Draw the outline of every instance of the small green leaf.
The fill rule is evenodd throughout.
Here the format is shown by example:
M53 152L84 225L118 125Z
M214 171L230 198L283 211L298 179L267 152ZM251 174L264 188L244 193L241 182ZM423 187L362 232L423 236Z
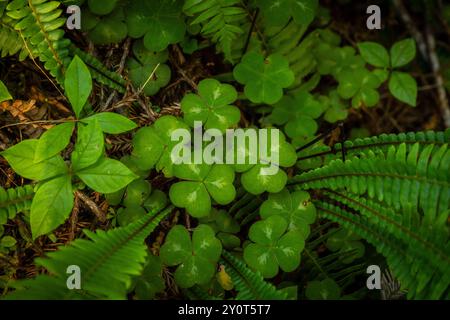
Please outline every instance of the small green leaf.
M81 59L77 56L75 56L67 69L66 73L65 84L65 89L70 102L77 118L78 118L82 110L88 99L92 89L92 79L88 68Z
M197 218L207 216L211 208L211 200L208 192L205 187L203 183L199 182L184 181L173 184L170 188L169 196L172 203L177 207L186 208L187 212L193 216Z
M337 283L333 279L327 278L321 281L312 281L308 282L305 293L306 297L311 300L336 300L340 298L341 294L341 289Z
M138 177L119 161L107 158L101 158L97 163L92 166L81 170L77 172L78 177L87 185L92 189L98 192L105 193L113 193L125 187L132 181Z
M392 47L390 51L391 57L391 64L392 68L396 68L404 66L413 60L416 54L416 46L415 41L411 38L410 38L395 43Z
M386 68L390 66L389 54L387 50L381 45L377 43L373 42L361 42L357 44L360 51L361 55L366 62L374 66L379 67Z
M75 172L94 164L100 158L104 151L104 139L102 131L98 122L95 120L90 122L86 125L78 125L78 133L77 142L74 151L71 155L72 164Z
M109 134L120 134L134 129L137 127L136 123L129 119L123 116L116 113L108 112L101 112L103 113L98 113L82 120L82 122L87 123L97 120L103 132Z
M180 42L183 39L186 29L183 17L181 16L183 1L179 0L154 0L152 1L132 1L127 10L127 22L129 35L134 38L140 38L144 35L144 43L146 48L151 51L161 51L167 48L168 45Z
M0 83L0 103L4 101L13 99L9 92L7 88L1 80Z
M5 236L1 238L0 243L0 247L6 248L10 248L15 246L17 242L15 238L10 236Z
M165 287L165 282L162 276L162 263L160 257L149 254L143 271L141 275L137 280L136 285L136 295L139 300L146 300L153 299L156 293L164 291Z
M410 75L406 73L396 71L393 72L389 81L389 89L393 96L399 100L409 105L414 107L416 106L417 92L417 84L415 79Z
M265 59L261 54L252 51L244 55L241 62L234 69L233 73L236 80L240 83L245 85L244 92L247 98L254 103L262 103L273 104L279 101L283 95L283 88L289 87L294 81L294 73L289 67L289 62L284 56L275 53Z
M184 120L193 128L195 121L201 121L206 129L214 128L223 132L227 129L238 123L240 119L240 113L239 109L231 104L237 99L237 93L233 86L226 84L222 84L218 81L214 79L205 79L200 82L198 86L198 95L192 94L185 95L181 102L181 108L184 114Z
M51 157L57 154L65 148L66 148L70 141L75 124L72 122L68 122L56 126L48 130L42 135L38 141L34 157L34 162L38 163Z
M308 26L313 20L316 14L318 7L318 0L280 0L275 3L272 1L262 1L256 2L261 9L265 19L269 23L273 25L280 26L285 25L291 16L297 24L304 26Z
M59 154L37 164L34 162L36 149L39 141L31 138L30 140L25 140L17 144L1 153L6 159L16 173L27 179L39 181L47 179L67 173L67 167L62 157Z
M39 186L31 204L30 221L33 239L52 231L64 222L68 217L73 207L73 193L70 175L65 175L48 181Z

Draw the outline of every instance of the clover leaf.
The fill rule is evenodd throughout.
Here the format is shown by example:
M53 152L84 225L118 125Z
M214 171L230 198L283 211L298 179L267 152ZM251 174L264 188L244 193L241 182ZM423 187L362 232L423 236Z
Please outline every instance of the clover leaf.
M189 214L195 217L203 217L208 215L211 209L211 198L219 204L224 205L228 204L236 197L236 191L233 184L235 174L231 166L223 165L215 165L211 166L204 164L181 164L174 166L174 175L179 178L186 181L179 182L172 185L169 192L169 196L173 204L178 207L185 208Z
M300 265L300 254L304 247L305 242L301 234L296 231L290 231L286 232L288 225L285 219L278 215L273 215L264 220L254 223L250 228L249 233L249 237L252 242L245 247L244 252L244 259L249 266L257 270L266 278L271 278L277 275L280 267L285 272L292 272Z
M333 123L346 119L348 115L348 109L340 97L336 90L332 90L325 96L321 96L318 98L326 110L324 115L324 119L328 122Z
M83 12L81 24L83 31L87 32L89 38L94 44L103 45L118 43L127 37L127 26L125 22L125 16L123 7L121 6L106 15L97 16L89 11Z
M364 67L365 63L362 57L356 54L355 48L349 46L341 47L337 47L334 45L325 42L321 42L314 48L314 52L318 66L317 67L320 74L325 75L333 75L334 78L338 79L340 73L344 71L350 72Z
M294 165L297 158L295 150L292 145L285 141L285 136L279 131L279 141L272 143L270 130L276 130L270 128L268 135L269 139L266 148L268 152L265 158L259 152L256 156L251 154L251 150L248 139L245 144L238 144L236 148L236 160L240 156L245 158L245 164L234 164L235 171L241 173L241 182L244 188L249 192L256 195L260 194L266 191L273 193L280 192L286 184L287 180L287 175L280 167L290 167ZM253 157L257 159L257 164L252 164L249 160ZM261 146L260 141L257 142Z
M244 55L241 62L235 67L233 73L236 80L240 83L245 85L244 92L247 98L254 103L262 103L273 104L279 101L283 95L283 88L289 87L294 81L294 72L289 67L289 61L281 55L276 53L271 55L265 59L262 54L252 51Z
M192 240L186 227L177 225L170 230L160 251L161 260L168 266L178 266L175 272L174 277L177 284L182 288L188 288L198 284L206 284L212 279L216 271L216 266L222 251L222 247L220 242L215 236L215 232L208 226L204 225L200 225L193 230Z
M267 22L273 25L284 25L288 22L290 17L293 17L295 23L305 26L309 25L313 20L318 8L318 0L279 0L275 2L271 1L259 1L258 4Z
M173 116L161 116L153 125L139 129L133 138L133 146L134 148L132 154L136 161L134 161L139 169L144 170L152 169L156 164L156 169L163 172L166 177L170 177L173 176L173 163L171 157L172 148L179 142L171 140L171 135L174 130L181 129L190 129L187 125Z
M140 38L144 36L143 42L146 48L151 51L161 51L166 49L168 45L180 42L183 39L186 29L184 21L181 15L183 3L181 0L153 0L151 1L132 1L127 10L127 16L128 34L133 38Z
M317 280L308 282L305 293L306 297L311 300L336 300L340 298L341 294L341 289L337 283L333 279L327 278L321 281Z
M162 262L160 257L149 254L148 256L141 275L136 281L135 291L137 299L142 300L149 300L154 298L157 293L164 291L165 287L165 282L162 276Z
M338 77L339 85L337 89L338 94L344 99L348 99L352 98L352 106L355 108L362 106L372 107L376 105L380 98L378 91L376 90L381 84L380 79L378 76L364 68L360 68L355 70L346 70L341 72Z
M364 255L365 251L364 244L360 241L361 237L347 229L342 228L338 229L333 229L328 232L333 233L328 238L326 244L327 248L334 252L340 252L340 260L347 264L352 263L355 259L360 258Z
M262 203L260 210L260 214L263 219L266 219L271 216L277 215L285 219L288 224L287 231L297 231L302 235L303 239L306 239L310 231L309 225L315 221L316 217L316 209L310 200L310 197L308 193L304 191L296 191L292 193L291 193L286 189L276 194L270 194L267 200Z
M233 86L226 84L222 84L218 81L213 79L205 79L200 82L198 86L198 95L194 94L189 94L185 95L181 102L181 108L184 114L184 121L194 128L194 121L201 121L206 129L214 128L223 132L227 129L238 123L240 118L240 113L239 109L231 104L237 99L237 93Z
M228 249L232 249L240 245L240 239L234 234L240 231L240 226L238 222L225 210L219 210L215 208L212 208L208 216L199 219L199 222L208 225L215 231L223 246Z
M162 64L168 59L168 53L165 51L155 53L146 49L141 41L136 41L133 46L133 52L136 58L129 58L127 62L127 66L129 70L129 76L134 86L142 90L145 94L150 96L156 94L160 89L168 84L170 80L171 74L170 68L166 64Z
M320 102L315 99L312 95L305 90L301 90L296 92L293 97L286 95L275 105L271 115L269 117L269 121L277 125L284 125L285 123L284 131L289 137L293 138L297 136L313 136L316 132L318 128L318 124L315 120L323 113L324 108Z

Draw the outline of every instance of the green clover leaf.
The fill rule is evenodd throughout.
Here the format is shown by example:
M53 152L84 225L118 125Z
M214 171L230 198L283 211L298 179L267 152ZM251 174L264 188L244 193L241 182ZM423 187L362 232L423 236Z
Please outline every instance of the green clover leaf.
M275 2L271 1L261 1L257 2L258 6L260 7L266 21L270 24L279 26L280 25L284 25L288 22L290 17L293 17L295 23L305 26L309 25L313 20L316 14L318 7L318 0L279 0Z
M128 58L127 65L129 72L130 79L136 88L142 90L145 94L150 96L156 94L160 89L160 88L165 86L169 83L171 76L171 72L169 67L164 62L168 59L168 55L167 51L164 51L156 53L146 49L141 41L136 41L133 46L133 52L136 58Z
M181 0L154 0L152 1L132 1L127 9L127 18L128 34L133 38L140 38L144 35L144 44L147 49L151 51L161 51L166 49L168 45L180 42L183 39L186 29L184 21L181 15L183 3Z
M240 246L240 239L234 234L240 231L240 226L238 222L225 210L219 210L215 208L212 208L208 216L199 219L199 222L205 224L209 225L217 234L217 236L220 240L225 248L230 249Z
M279 54L273 54L265 59L262 54L252 51L244 55L241 62L235 67L233 73L236 80L240 83L245 85L244 92L247 98L254 103L262 103L273 104L279 101L283 95L283 88L289 87L294 81L294 73L290 70L288 60Z
M316 209L310 200L310 197L308 193L304 191L296 191L292 193L291 193L286 189L276 194L270 194L267 200L262 203L260 210L260 214L263 219L266 219L271 216L277 215L284 218L288 224L287 231L296 231L300 233L304 239L306 239L310 231L309 225L313 223L316 218Z
M212 278L216 271L216 266L222 251L222 246L220 241L216 238L213 230L208 225L199 225L194 231L191 239L188 231L182 226L179 225L172 228L168 234L165 243L162 245L160 253L161 260L168 266L178 266L174 276L178 285L183 288L189 288L196 284L207 284Z
M149 254L142 273L140 277L136 281L136 288L135 286L136 297L140 300L149 300L154 298L157 293L164 291L165 287L165 282L162 276L162 262L160 257Z
M162 171L167 178L173 176L173 163L171 157L171 150L177 143L177 141L171 141L171 135L174 130L179 129L184 129L189 130L189 127L183 122L172 116L164 116L155 121L155 123L151 126L142 128L138 130L133 138L133 149L132 154L137 167L142 170L147 170L151 169L155 166L158 171Z
M319 96L319 100L326 109L324 116L324 118L327 122L334 123L346 119L348 115L348 109L340 97L336 90L331 90L327 96Z
M233 86L226 84L222 84L218 81L213 79L205 79L200 82L198 86L198 95L194 94L189 94L185 95L181 102L181 108L184 114L184 121L194 128L194 121L201 121L206 129L214 128L223 132L227 129L238 123L240 118L240 113L239 109L231 104L237 99L237 93Z
M287 273L293 271L300 265L300 254L304 247L305 242L301 234L295 231L289 231L285 233L288 227L288 224L285 219L278 215L273 215L264 220L254 223L250 228L249 233L249 237L252 242L245 247L244 252L244 259L249 266L257 270L266 278L271 278L277 275L280 268Z
M327 278L319 282L318 280L308 282L305 293L306 297L311 300L336 300L340 298L341 294L341 289L337 283L333 279Z
M376 90L381 84L380 79L378 76L364 68L358 68L360 69L342 71L338 76L339 85L337 89L338 94L344 99L348 99L352 98L352 107L356 108L364 105L368 107L376 106L380 98L378 91Z
M176 183L172 185L169 192L169 196L173 204L178 207L185 208L189 214L195 217L203 217L208 215L211 209L211 198L215 200L218 204L225 205L230 203L236 197L236 191L233 184L235 174L233 169L229 166L225 165L213 165L212 167L205 164L181 164L174 166L174 175L183 180L188 180Z
M239 153L245 160L245 164L235 164L234 167L236 172L242 173L241 178L241 182L244 188L249 192L255 195L261 194L266 191L273 193L280 192L286 184L287 180L287 175L280 167L290 167L295 164L297 157L295 150L292 145L285 141L285 136L279 131L279 139L278 143L272 143L270 130L277 130L271 128L268 132L268 142L266 147L268 151L267 157L262 157L261 154L254 155L257 160L257 164L251 164L249 160L252 158L251 150L248 139L245 144L238 144L235 150L236 154L235 159L238 159ZM266 170L277 170L271 173ZM278 161L272 159L278 159Z
M338 229L333 229L328 232L332 232L332 235L328 237L326 244L327 248L334 252L340 252L341 254L340 260L347 264L352 263L356 259L360 258L364 256L365 250L364 244L360 241L361 237L347 229L342 228Z
M124 8L121 6L106 15L97 16L89 11L83 12L81 22L82 30L87 32L89 38L94 44L103 45L118 43L127 37L127 27L125 20ZM97 1L95 2L99 3L101 2Z
M315 47L314 51L318 65L318 70L321 75L333 75L334 78L338 79L341 72L346 71L350 72L364 67L365 63L362 57L356 54L355 48L349 46L341 47L337 47L328 43L322 42Z
M324 109L323 105L312 96L311 94L304 90L297 91L293 97L286 95L275 105L271 115L269 117L269 121L277 125L285 125L285 132L289 137L293 138L297 136L305 136L309 137L314 135L318 129L318 125L315 120L323 113Z

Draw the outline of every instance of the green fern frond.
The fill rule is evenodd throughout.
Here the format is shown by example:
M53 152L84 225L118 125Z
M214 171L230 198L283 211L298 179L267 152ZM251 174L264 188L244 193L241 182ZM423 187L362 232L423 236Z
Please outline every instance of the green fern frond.
M229 274L238 293L236 300L281 300L286 299L286 294L279 291L271 284L265 281L260 274L249 269L244 262L237 258L232 254L224 250L222 253L222 259L221 264L225 265L225 271Z
M59 7L61 3L57 1L37 0L14 0L9 3L6 8L6 15L14 20L14 29L18 31L21 38L23 38L28 47L27 49L31 52L32 56L37 57L44 63L44 67L49 71L52 76L56 78L59 83L63 83L63 78L64 70L70 62L69 49L70 41L64 38L64 31L62 28L65 23L65 18L61 17L62 11Z
M29 210L31 206L31 202L34 194L33 188L30 184L23 187L11 188L5 190L4 188L0 187L0 225L5 224L8 219L13 219L17 213L25 210Z
M333 221L337 222L363 237L375 246L379 252L385 256L392 271L404 286L408 288L408 297L419 299L438 299L448 297L449 294L450 278L448 271L450 267L449 259L450 255L450 243L447 238L444 242L435 242L434 244L443 255L439 257L434 256L430 251L422 250L416 246L417 241L409 242L409 238L399 238L397 234L391 231L391 225L387 223L381 223L372 217L368 219L365 215L360 215L350 209L342 208L340 204L333 204L323 201L315 201L315 205L321 215ZM434 231L430 225L425 223L423 232L429 232L430 236L425 236L425 240L429 241L435 236L431 235Z
M199 24L202 26L201 33L206 37L211 38L213 42L218 44L218 46L224 53L227 60L231 61L231 51L232 43L236 40L238 36L244 32L240 25L241 25L242 21L246 21L246 13L239 0L187 0L184 5L183 10L187 16L192 16L194 19L191 24L194 25Z
M358 156L361 154L370 150L375 153L385 152L392 146L396 146L405 143L408 151L414 144L418 143L420 147L420 150L431 144L437 145L437 146L450 143L450 128L444 132L436 132L432 131L420 132L414 132L395 134L382 134L378 136L363 138L359 138L352 141L346 141L343 143L338 143L331 147L325 146L316 149L314 154L304 156L300 155L299 161L313 158L320 157L324 160L324 163L341 158L343 150L347 157Z
M90 240L78 239L69 246L48 254L48 258L44 259L38 258L35 262L49 271L52 275L40 275L36 279L21 281L16 284L16 291L6 297L10 299L68 299L72 298L81 299L106 298L113 299L126 299L126 293L132 282L132 277L141 274L147 253L147 248L144 244L144 240L157 226L162 219L173 210L169 207L159 213L151 213L140 220L128 226L107 231L99 231L95 233L85 230L86 234ZM68 290L66 283L67 275L66 270L69 265L77 265L81 271L81 290Z
M2 58L6 56L13 55L20 52L19 56L19 60L22 61L28 56L28 52L26 49L20 36L13 28L8 22L8 18L3 17L0 20L0 54Z
M425 214L425 218L429 221L435 220L442 212L449 210L450 204L450 151L447 144L439 145L429 144L421 150L421 145L417 142L408 149L406 143L402 143L398 147L390 146L386 154L382 153L376 155L372 152L365 153L358 157L351 158L344 162L340 159L331 161L328 165L302 174L293 178L292 182L302 189L329 189L334 190L345 189L357 195L367 194L371 198L383 202L397 210L404 209L414 209L421 208Z

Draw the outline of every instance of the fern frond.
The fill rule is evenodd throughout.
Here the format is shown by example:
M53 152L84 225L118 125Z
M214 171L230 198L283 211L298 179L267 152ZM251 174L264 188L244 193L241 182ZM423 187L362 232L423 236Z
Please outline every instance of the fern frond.
M201 33L206 37L211 38L213 42L218 44L218 47L224 52L226 60L231 60L231 48L232 44L243 31L240 25L242 21L245 21L247 16L245 10L243 9L239 0L187 0L184 5L183 10L187 16L195 17L191 24L194 25L199 24L202 26Z
M234 287L238 292L236 300L281 300L286 299L286 294L279 291L271 284L265 281L261 275L257 272L250 270L243 261L239 259L232 254L224 250L222 253L222 259L221 263L225 266L227 272L233 281Z
M6 56L13 55L20 52L19 56L19 60L22 61L28 56L28 53L19 34L14 30L12 26L7 22L11 20L7 18L3 17L0 20L0 54L2 58Z
M420 146L420 150L431 144L438 146L450 143L450 128L444 132L427 131L425 132L414 132L395 134L382 134L378 136L363 138L359 138L352 141L346 141L342 144L338 143L331 147L326 146L316 149L317 153L299 157L298 161L319 157L323 159L324 163L341 158L344 151L347 157L357 156L369 150L375 153L382 153L387 151L392 146L396 146L405 143L408 151L416 142Z
M293 178L292 182L302 189L329 189L334 190L345 189L357 195L362 195L367 193L368 197L385 203L389 206L393 206L395 210L421 208L425 214L426 221L431 221L450 208L450 151L446 143L441 146L429 144L421 150L420 144L416 143L408 149L406 143L402 143L398 147L390 146L386 154L382 153L377 155L371 152L365 153L358 157L351 158L344 162L340 159L331 161L328 165L302 174Z
M30 50L32 55L39 58L44 64L44 66L57 81L62 85L64 70L70 62L69 49L70 41L64 38L64 31L62 27L65 23L65 18L61 17L62 11L59 7L61 3L57 1L37 0L14 0L9 3L6 8L6 15L14 20L14 29L18 31L20 35L28 45L28 50Z
M9 299L68 299L72 298L83 299L101 298L118 299L126 299L126 293L132 282L132 277L141 274L147 253L147 248L144 244L144 240L155 228L164 217L172 211L172 206L158 213L151 213L140 220L128 226L107 231L99 231L95 233L85 230L86 234L90 240L78 239L69 246L48 254L48 258L35 260L37 264L46 268L52 275L40 275L36 279L21 281L14 286L19 289L6 297ZM81 290L69 290L66 285L67 276L66 271L69 265L77 265L81 271Z
M393 227L388 223L380 223L372 215L370 219L366 216L358 214L350 209L342 208L340 204L333 204L323 201L315 201L315 205L321 215L340 224L363 237L375 246L379 252L385 256L392 271L404 286L408 288L408 297L419 299L438 299L447 297L449 293L450 279L448 272L450 265L449 261L450 255L450 243L447 238L444 242L434 244L442 255L437 257L431 252L417 247L417 241L409 242L409 238L404 238L396 233L391 231ZM423 224L424 229L423 232L433 233L428 224ZM427 241L431 240L433 235L424 236Z
M33 188L30 184L23 187L11 188L5 190L4 188L0 187L0 225L5 224L8 219L13 219L17 213L25 210L29 210L31 206L31 202L34 194Z

